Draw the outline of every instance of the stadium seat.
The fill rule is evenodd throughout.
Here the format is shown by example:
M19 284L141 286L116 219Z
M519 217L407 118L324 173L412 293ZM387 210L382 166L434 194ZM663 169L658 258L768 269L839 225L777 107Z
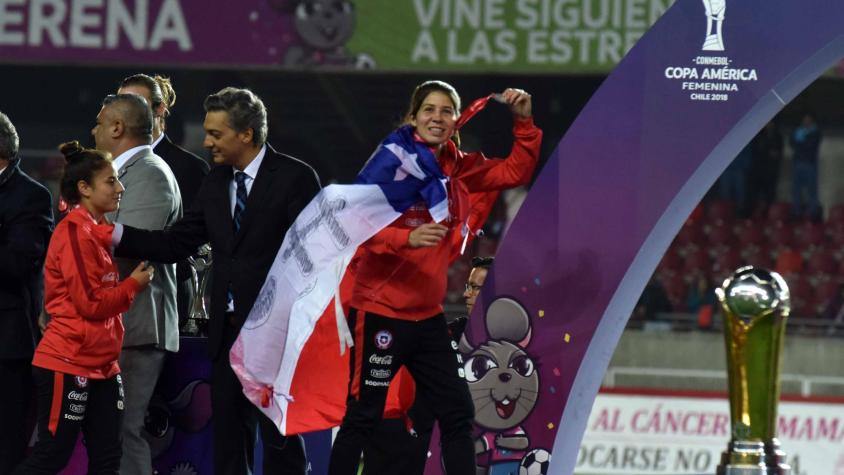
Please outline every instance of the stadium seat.
M795 231L796 244L804 250L812 251L823 246L825 242L825 230L823 225L819 223L805 222L796 228Z
M814 316L814 310L808 307L814 304L814 293L810 284L798 275L790 275L785 278L790 291L792 311L793 316L805 318Z
M710 246L735 246L735 237L732 226L722 224L720 225L715 225L710 228L707 239Z
M706 213L708 222L714 225L728 224L733 222L735 214L735 204L729 201L712 201L707 207Z
M817 299L825 304L832 300L832 298L836 296L841 283L840 279L834 278L820 284L815 290L815 295Z
M664 289L673 309L676 311L682 311L686 309L687 285L684 279L675 277L675 278L661 281Z
M680 230L675 240L676 245L684 246L690 244L700 245L700 243L704 242L706 238L703 232L703 228L695 223L687 222Z
M827 219L827 223L840 223L844 224L844 204L837 204L832 206L829 210L829 215Z
M773 250L775 251L783 247L790 247L793 242L793 232L790 226L778 224L768 228L768 241Z
M711 263L708 253L704 250L701 249L686 256L683 271L686 277L696 272L709 272L711 268Z
M712 274L716 276L728 275L740 267L742 263L742 258L738 249L736 248L732 248L715 256L712 268Z
M792 207L790 203L782 202L778 202L771 205L768 210L768 221L772 223L785 223L791 220L791 211Z
M812 274L823 274L830 276L837 274L839 266L838 262L831 251L823 249L819 249L810 255L806 263L806 271Z
M741 223L736 226L735 231L736 235L738 236L739 242L742 246L753 245L761 245L765 238L765 237L762 227L752 221L748 220Z
M771 269L774 262L770 247L763 245L761 246L749 246L741 249L740 253L741 257L741 265L750 265L767 269Z

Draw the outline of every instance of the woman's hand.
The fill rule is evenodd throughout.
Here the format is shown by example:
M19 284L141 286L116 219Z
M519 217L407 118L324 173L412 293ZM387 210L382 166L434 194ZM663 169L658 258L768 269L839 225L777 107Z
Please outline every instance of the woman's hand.
M507 104L513 114L523 118L529 118L532 114L532 107L531 96L525 90L510 88L505 89L501 95L502 101Z
M413 248L428 247L432 247L438 245L446 235L448 228L442 224L434 223L426 223L414 229L408 236L408 245Z
M134 270L129 277L136 280L140 285L142 289L149 285L154 276L154 267L146 261L142 261Z

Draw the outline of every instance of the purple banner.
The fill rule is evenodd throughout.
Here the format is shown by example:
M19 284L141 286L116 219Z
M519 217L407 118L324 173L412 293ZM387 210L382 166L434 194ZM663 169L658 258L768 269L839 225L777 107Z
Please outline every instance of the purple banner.
M221 0L186 1L180 0L4 0L0 2L0 54L3 59L30 62L59 62L198 65L228 64L249 65L275 64L282 62L282 55L297 39L293 32L291 12L277 10L272 6L286 2L256 1L232 2Z
M496 368L469 379L477 410L485 404L497 410L477 416L479 446L489 448L478 460L492 472L521 466L531 473L572 474L580 441L604 372L636 301L660 259L692 209L737 153L783 106L844 55L844 1L773 2L766 0L692 0L676 2L620 63L578 117L543 170L501 246L494 267L471 321L471 341L476 348L490 341L507 345L511 360L494 361ZM517 325L503 326L499 317L502 311L518 322L528 315L531 339L527 342ZM521 434L530 440L527 449L507 449L506 442ZM530 373L523 359L514 366L519 351L528 356L536 373ZM498 378L499 368L512 370L510 378Z

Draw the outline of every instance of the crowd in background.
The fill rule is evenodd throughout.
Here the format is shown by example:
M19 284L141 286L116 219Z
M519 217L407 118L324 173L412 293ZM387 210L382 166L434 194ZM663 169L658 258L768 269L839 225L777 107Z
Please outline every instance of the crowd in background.
M790 289L792 325L807 334L842 334L844 322L844 204L833 204L824 209L819 199L818 181L822 131L813 114L808 113L789 131L771 121L734 159L704 199L692 212L665 254L637 305L632 318L636 324L663 319L668 315L686 314L693 317L693 327L707 329L715 326L718 309L714 291L733 271L744 265L752 265L776 271L784 277ZM780 188L789 189L790 193L777 193Z

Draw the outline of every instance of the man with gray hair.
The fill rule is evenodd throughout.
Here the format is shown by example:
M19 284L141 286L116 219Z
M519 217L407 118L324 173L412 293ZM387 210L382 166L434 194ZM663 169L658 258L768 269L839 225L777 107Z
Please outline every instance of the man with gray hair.
M229 87L207 97L205 101L205 145L218 165L209 172L194 202L182 219L164 231L145 231L128 226L116 225L114 233L117 256L144 258L165 262L174 262L193 254L202 243L210 242L212 250L210 319L208 327L208 349L212 362L211 393L215 475L244 475L252 471L256 426L260 429L263 445L263 473L306 474L306 465L303 442L299 436L284 437L270 420L246 399L241 385L230 365L229 352L255 301L288 229L300 212L318 192L320 187L317 175L310 166L294 158L277 152L267 144L267 113L263 102L249 90Z
M125 393L125 409L120 473L124 475L148 475L153 473L150 449L142 434L146 412L163 365L166 352L178 352L179 344L175 265L154 263L156 277L146 289L137 294L131 307L123 316L125 331L123 347L119 360ZM114 169L125 188L119 209L107 216L111 221L149 230L160 230L174 223L183 214L179 189L173 173L164 161L152 152L152 110L143 97L135 94L118 94L106 96L92 133L98 149L112 153ZM138 264L136 260L118 259L117 263L122 279L129 275Z
M25 420L31 397L31 362L36 342L40 335L37 326L37 318L43 306L43 264L53 224L51 196L47 189L25 174L19 167L19 139L16 129L8 117L0 111L0 380L4 383L0 394L0 474L7 474L22 460L28 440L25 425Z

